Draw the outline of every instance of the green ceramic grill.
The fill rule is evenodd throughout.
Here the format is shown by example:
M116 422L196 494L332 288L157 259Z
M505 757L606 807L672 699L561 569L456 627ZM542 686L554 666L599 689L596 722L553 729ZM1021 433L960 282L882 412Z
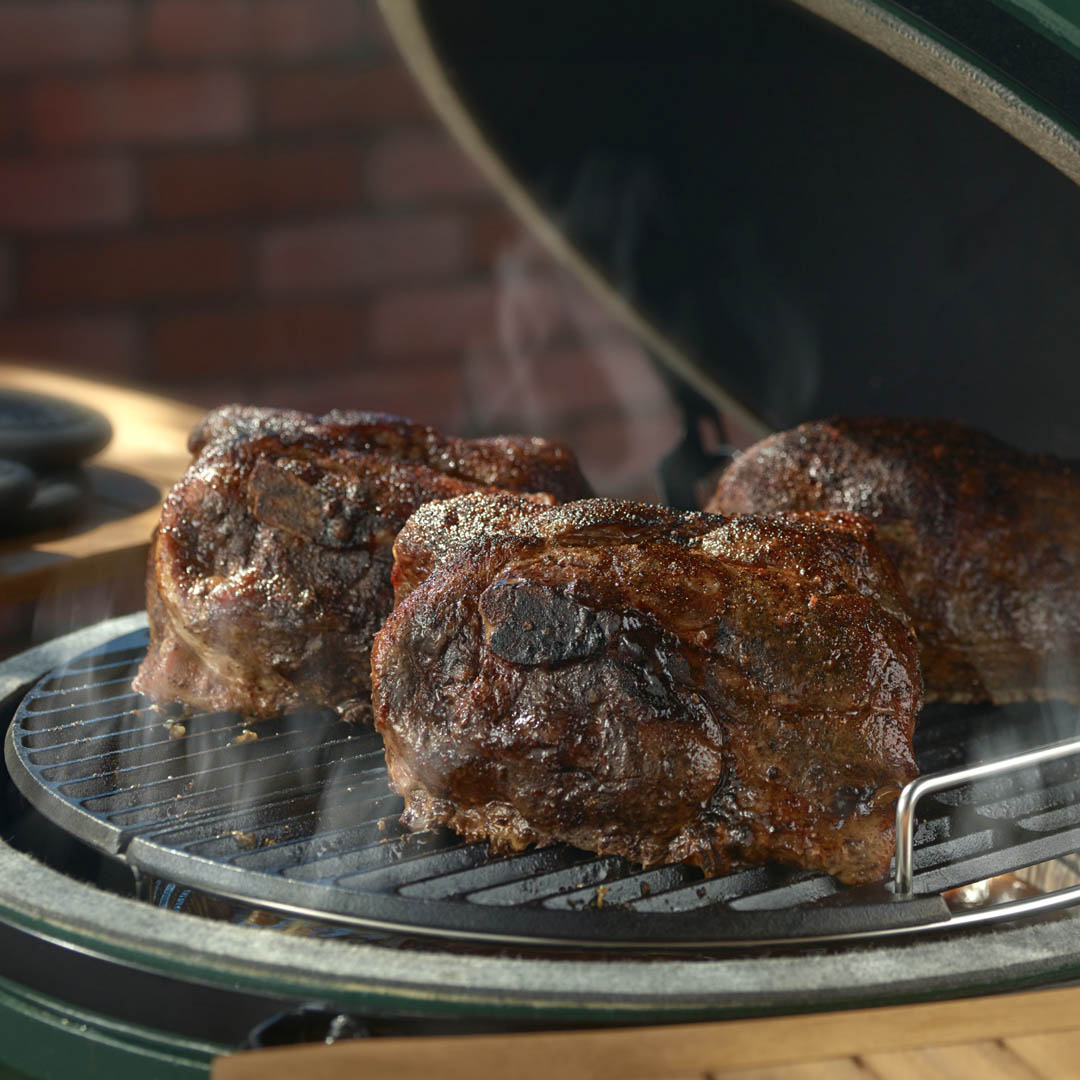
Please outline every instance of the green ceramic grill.
M1080 774L1068 758L1047 765L1034 789L1021 769L966 802L943 793L921 807L914 856L915 897L900 904L886 887L847 893L825 877L761 869L707 882L685 867L650 870L559 848L498 860L449 836L404 836L374 748L328 727L313 744L285 717L256 748L233 742L228 720L207 718L182 753L129 687L145 635L139 618L105 623L0 664L6 748L0 839L0 1063L27 1076L203 1076L216 1055L287 1040L443 1031L642 1023L814 1010L981 993L1074 979L1080 954L1069 886L1049 910L1021 906L992 921L948 907L942 892L1040 861L1055 861L1068 882L1069 852L1080 846ZM408 62L449 127L536 235L615 311L649 348L689 418L678 466L685 476L709 467L689 421L708 415L751 436L830 412L922 413L966 420L1023 446L1079 455L1080 204L1080 5L1064 3L714 0L676 4L385 0L382 8ZM974 718L945 708L926 726L919 752L924 769L956 768L994 752L968 736ZM1036 743L1071 733L1028 716L996 713L978 722L1007 729L1023 722Z

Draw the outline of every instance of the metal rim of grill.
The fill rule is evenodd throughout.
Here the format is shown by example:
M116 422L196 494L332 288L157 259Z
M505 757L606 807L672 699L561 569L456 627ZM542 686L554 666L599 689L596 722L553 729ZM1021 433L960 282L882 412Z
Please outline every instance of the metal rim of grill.
M131 691L131 677L145 649L145 629L106 642L49 672L25 696L7 733L8 770L25 796L45 815L93 847L124 859L134 870L257 907L353 927L502 943L648 949L698 949L795 944L925 932L956 925L939 893L1080 848L1080 762L1064 761L925 798L915 841L915 898L900 902L883 886L845 889L827 875L759 867L708 880L682 865L642 869L617 856L596 856L559 845L500 858L447 832L407 834L397 822L401 800L388 789L378 734L344 724L327 715L283 717L257 726L258 738L247 742L238 718L221 713L186 717L186 734L172 738L168 716ZM1033 744L1061 736L1074 713L1043 706L980 709L954 706L929 709L915 741L923 772L1015 749L1018 730Z

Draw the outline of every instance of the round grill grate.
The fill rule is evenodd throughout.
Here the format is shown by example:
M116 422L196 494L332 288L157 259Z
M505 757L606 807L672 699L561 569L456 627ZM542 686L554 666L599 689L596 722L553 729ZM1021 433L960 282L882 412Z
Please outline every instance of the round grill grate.
M23 700L8 732L7 764L22 793L44 814L86 843L123 859L138 871L243 903L350 926L513 943L657 949L789 944L935 929L951 924L941 891L1059 856L1080 847L1080 763L1068 759L923 799L915 853L915 898L898 902L884 885L847 890L826 875L759 867L708 880L683 865L643 869L619 857L593 855L560 845L500 858L447 832L406 833L397 821L402 802L388 787L379 735L340 722L331 713L283 716L247 730L236 716L221 713L184 716L152 704L129 685L148 643L142 629L83 654L39 681ZM952 706L927 709L915 743L921 770L934 771L1016 750L1018 730L1032 745L1062 737L1061 718L1048 707L973 708Z

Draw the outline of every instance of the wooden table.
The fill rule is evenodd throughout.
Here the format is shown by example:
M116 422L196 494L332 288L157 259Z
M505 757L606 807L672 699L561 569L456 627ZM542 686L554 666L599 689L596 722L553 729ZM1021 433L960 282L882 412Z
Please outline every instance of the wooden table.
M0 386L54 395L96 408L108 417L114 427L112 441L87 467L94 496L88 513L69 528L35 536L17 537L0 543L0 600L4 605L37 599L47 592L71 590L90 583L141 580L148 542L159 513L161 495L182 475L190 459L186 446L188 432L206 410L152 395L86 379L28 367L0 364Z
M248 1052L217 1060L212 1080L341 1080L350 1076L369 1080L475 1080L509 1077L515 1080L700 1080L710 1077L739 1080L1023 1080L1080 1076L1080 987L932 1003L785 1017L643 1028L493 1036L370 1039L325 1046L294 1047Z

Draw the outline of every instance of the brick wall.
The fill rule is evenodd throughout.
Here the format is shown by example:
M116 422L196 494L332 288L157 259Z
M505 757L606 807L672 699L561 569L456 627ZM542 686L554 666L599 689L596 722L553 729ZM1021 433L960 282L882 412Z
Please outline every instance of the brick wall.
M464 434L524 429L568 438L578 447L597 488L612 494L649 494L654 461L676 438L675 416L640 349L527 240L489 186L440 128L398 58L371 0L0 0L0 355L118 379L207 405L233 399L318 409L341 405L397 411Z

